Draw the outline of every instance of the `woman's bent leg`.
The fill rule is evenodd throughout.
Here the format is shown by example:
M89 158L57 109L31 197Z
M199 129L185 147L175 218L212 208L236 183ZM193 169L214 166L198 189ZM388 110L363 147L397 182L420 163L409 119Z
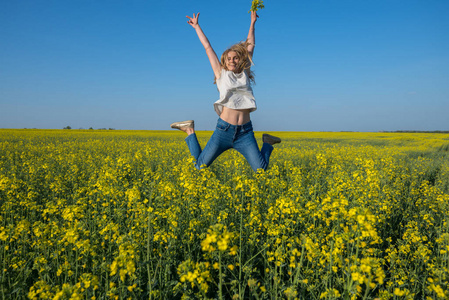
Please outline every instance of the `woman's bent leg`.
M194 134L189 135L186 139L186 142L192 155L196 159L195 167L200 170L202 166L208 166L222 153L230 148L230 144L226 142L226 138L220 130L216 130L208 142L203 151L198 142L196 135Z
M270 156L273 150L273 146L265 142L262 147L262 151L259 150L253 131L251 130L243 134L235 141L234 148L244 156L251 166L251 167L256 173L258 169L266 170L268 166Z
M269 159L274 148L273 146L267 143L263 143L261 150L261 154L264 158L268 167L269 161Z
M194 157L196 161L200 155L202 151L197 139L197 137L195 133L188 135L186 139L185 137L185 140L188 146L190 152L193 157Z

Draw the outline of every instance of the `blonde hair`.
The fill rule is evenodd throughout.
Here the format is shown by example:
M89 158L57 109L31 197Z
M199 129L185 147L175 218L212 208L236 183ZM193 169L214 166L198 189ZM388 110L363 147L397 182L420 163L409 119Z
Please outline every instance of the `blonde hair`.
M238 70L234 73L240 73L246 71L251 82L255 83L254 77L254 73L250 69L253 63L247 48L250 43L246 42L240 42L233 45L222 53L220 63L221 63L221 67L227 70L226 64L226 60L229 52L233 51L236 52L238 59L239 57L239 62L236 69Z

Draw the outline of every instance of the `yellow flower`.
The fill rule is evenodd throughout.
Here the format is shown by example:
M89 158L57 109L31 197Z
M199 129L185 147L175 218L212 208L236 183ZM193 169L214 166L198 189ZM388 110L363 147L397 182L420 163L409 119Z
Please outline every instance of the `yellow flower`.
M393 295L400 296L404 296L406 293L406 291L404 290L399 289L401 288L395 288L393 293L395 294Z

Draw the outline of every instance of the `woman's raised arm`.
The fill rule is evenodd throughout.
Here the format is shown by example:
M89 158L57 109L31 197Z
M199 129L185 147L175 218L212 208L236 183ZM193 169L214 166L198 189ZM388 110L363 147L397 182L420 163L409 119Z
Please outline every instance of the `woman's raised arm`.
M248 45L247 48L249 54L252 59L252 57L254 52L255 44L255 24L259 16L257 15L256 11L251 11L251 21L248 35L247 40Z
M186 16L189 20L186 22L189 24L194 28L200 40L205 49L215 76L217 78L219 78L221 73L221 65L219 60L209 41L202 30L199 24L198 25L199 12L197 15L193 14L193 17Z

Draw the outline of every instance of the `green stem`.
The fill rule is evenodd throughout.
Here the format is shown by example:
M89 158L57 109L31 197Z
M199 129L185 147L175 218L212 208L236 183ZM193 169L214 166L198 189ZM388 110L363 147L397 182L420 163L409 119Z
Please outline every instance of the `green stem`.
M149 300L151 300L152 290L151 278L150 265L150 228L151 224L150 219L150 213L148 217L148 225L147 244L147 254L146 258L147 262L147 270L148 282Z
M221 300L223 299L222 288L222 274L221 257L221 251L219 254L219 299Z
M240 227L239 246L239 298L242 299L243 299L243 295L242 280L241 281L242 273L242 268L243 270L242 261L242 244L243 234L242 236L243 230L243 195L241 198L241 203L240 222Z

